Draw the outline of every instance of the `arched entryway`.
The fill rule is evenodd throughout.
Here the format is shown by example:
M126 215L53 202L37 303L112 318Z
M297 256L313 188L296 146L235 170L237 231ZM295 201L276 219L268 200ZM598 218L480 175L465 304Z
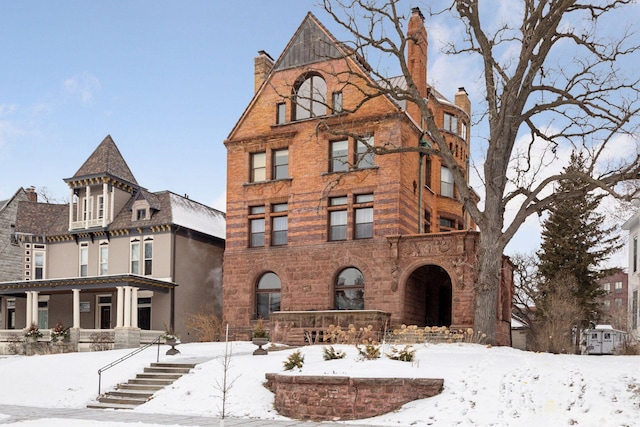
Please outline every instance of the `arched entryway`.
M450 326L452 317L452 285L450 276L442 267L432 264L417 268L407 279L405 297L404 324L412 324L420 326Z

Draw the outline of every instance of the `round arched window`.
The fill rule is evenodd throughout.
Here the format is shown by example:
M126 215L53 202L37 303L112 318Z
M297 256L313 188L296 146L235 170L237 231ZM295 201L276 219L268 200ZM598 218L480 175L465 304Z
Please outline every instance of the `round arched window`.
M364 310L364 278L362 274L357 268L350 267L341 271L335 283L335 295L336 309L343 310Z
M269 272L261 276L257 286L256 296L257 306L257 314L258 318L269 319L272 312L276 311L280 311L280 294L281 282L278 276L275 273Z
M318 75L310 75L299 82L295 89L295 120L301 120L326 115L327 105L326 96L327 88L326 83L323 78Z

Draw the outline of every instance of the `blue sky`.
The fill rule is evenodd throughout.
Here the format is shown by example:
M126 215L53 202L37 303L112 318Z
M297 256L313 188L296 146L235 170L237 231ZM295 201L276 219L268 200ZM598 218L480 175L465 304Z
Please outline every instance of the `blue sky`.
M112 136L140 184L152 191L169 190L222 210L225 205L226 152L223 142L253 96L253 60L259 50L265 50L276 59L310 9L338 38L342 36L329 17L318 8L315 0L242 0L226 1L194 0L185 2L140 0L84 1L74 0L46 1L22 0L0 2L0 181L0 200L8 198L20 187L46 187L51 196L67 199L68 189L63 179L72 176L107 134ZM443 41L459 38L462 31L455 24L440 17L426 21L429 37L428 81L451 100L458 87L465 86L476 112L482 99L479 64L464 57L448 57L440 53ZM539 240L540 219L533 216L522 228L508 249L512 251L536 250ZM496 22L512 13L510 4L495 0L495 11L487 1ZM481 163L480 138L483 130L480 126L472 135L472 157ZM407 13L415 2L425 10L430 2L406 0ZM639 16L637 4L632 11Z

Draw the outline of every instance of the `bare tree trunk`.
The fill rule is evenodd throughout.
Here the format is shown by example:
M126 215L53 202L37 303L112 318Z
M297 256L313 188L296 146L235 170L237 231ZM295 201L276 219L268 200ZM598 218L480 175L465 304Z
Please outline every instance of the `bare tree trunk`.
M488 343L494 345L497 343L496 326L498 319L499 307L498 307L503 251L503 247L500 243L500 236L490 232L483 232L480 236L480 244L478 264L478 277L476 285L474 329L478 332L486 334Z

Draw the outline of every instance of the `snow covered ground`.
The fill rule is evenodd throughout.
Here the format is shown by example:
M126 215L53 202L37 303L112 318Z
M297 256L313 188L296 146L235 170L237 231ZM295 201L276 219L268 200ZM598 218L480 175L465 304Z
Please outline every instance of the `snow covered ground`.
M323 361L322 346L302 347L301 351L305 358L302 374L348 375L354 377L420 377L444 379L444 391L438 396L409 403L396 412L352 423L397 426L540 426L544 425L615 426L640 425L640 356L585 356L540 354L499 347L490 348L475 344L414 345L417 350L415 363L395 361L383 357L375 361L359 361L354 346L334 346L348 353L346 359ZM0 404L81 408L97 396L97 369L128 353L125 349L115 351L36 356L0 356ZM152 400L135 410L139 412L218 416L221 409L219 383L223 370L220 360L225 348L225 343L180 344L180 356L164 356L167 346L161 346L161 361L207 358L211 360L198 365L192 372L156 394ZM268 419L284 419L273 410L273 395L262 386L266 372L283 372L283 362L295 349L272 351L266 356L251 356L255 346L246 342L230 343L233 354L228 378L235 381L228 393L226 411L229 416ZM102 387L103 392L134 376L156 358L156 348L151 348L103 374ZM76 426L68 422L48 420L49 425ZM39 425L26 423L14 424L21 426ZM0 414L0 422L5 421L6 415Z

